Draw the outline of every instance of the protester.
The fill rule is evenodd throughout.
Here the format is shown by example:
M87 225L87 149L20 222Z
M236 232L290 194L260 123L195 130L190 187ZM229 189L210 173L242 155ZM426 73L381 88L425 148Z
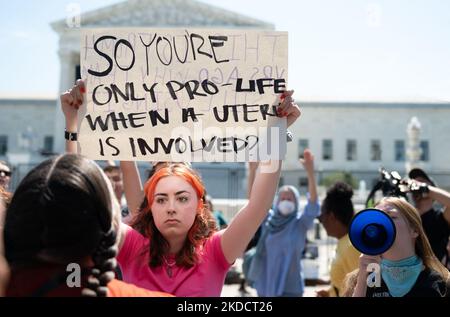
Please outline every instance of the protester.
M251 262L248 275L248 279L253 287L257 290L258 296L302 296L304 289L304 277L301 260L305 246L307 230L311 228L314 220L319 214L319 208L316 185L314 174L314 158L310 150L306 149L304 153L304 159L300 159L307 173L309 198L303 213L300 208L300 196L297 189L293 186L283 186L279 189L273 210L270 210L268 218L264 223L254 256ZM251 193L258 191L254 183Z
M120 220L120 211L111 186L102 170L94 162L74 154L67 154L44 161L29 172L18 186L7 211L4 230L6 258L11 268L11 277L6 296L31 296L35 297L46 296L167 296L167 294L145 290L114 279L115 257L117 250L116 238ZM71 277L69 268L79 268L78 275ZM71 280L75 285L68 285Z
M120 205L121 205L122 200L124 192L123 183L123 179L121 170L119 166L112 165L108 165L102 168L104 172L111 182L115 195L116 198Z
M12 173L10 168L6 162L4 161L0 161L0 188L2 188L6 191L8 191L9 185L11 178Z
M2 187L0 187L0 198L2 201L5 208L6 209L9 205L12 195L13 194L7 191ZM1 214L0 216L1 217ZM3 218L0 218L1 219Z
M121 210L122 221L128 224L131 220L131 214L128 209L127 202L124 196L124 190L123 177L122 172L120 167L115 165L113 161L109 162L103 169L103 170L110 181L113 187L114 192L117 200L120 206Z
M261 164L261 172L255 177L254 190L248 202L234 218L226 229L217 232L213 218L205 208L203 198L205 189L200 177L187 165L175 164L162 168L151 177L144 186L144 204L133 221L132 228L123 225L124 240L120 247L118 258L123 274L124 280L145 288L163 291L180 296L219 296L221 291L226 273L233 262L241 255L271 206L279 178L281 162L272 161ZM61 103L66 119L66 130L76 132L77 122L77 111L83 100L84 83L80 81L72 89L61 96ZM288 126L296 121L300 114L299 107L292 102L292 91L284 92L284 98L279 107L279 116L286 117ZM66 141L73 144L66 144L66 150L76 152L76 142ZM138 183L140 179L134 178L133 182Z
M3 232L4 223L5 209L3 201L3 200L0 195L0 297L4 296L8 282L9 278L9 268L6 261L4 257Z
M338 239L335 256L331 264L330 273L330 279L331 285L328 290L319 290L316 296L323 297L332 297L341 296L344 284L344 279L347 274L358 268L360 254L353 246L350 241L348 234L349 226L354 213L354 209L352 201L353 191L352 187L346 183L338 181L327 190L326 196L322 204L321 210L322 210L319 220L324 227L328 235Z
M412 191L414 203L421 216L422 224L431 246L434 253L439 260L442 261L447 253L446 247L450 234L450 193L436 186L435 182L420 168L414 168L409 173L409 178L414 180L416 186L409 186L416 189ZM443 205L444 209L436 206L435 201Z
M387 213L393 220L396 230L396 236L393 244L389 250L378 256L361 255L359 269L349 274L346 294L351 292L354 297L440 297L449 296L449 287L450 273L438 260L433 253L423 229L418 211L403 199L394 197L390 197L383 200L375 207ZM375 283L368 286L367 281L368 276L367 267L370 263L377 263L380 267L381 276L370 279ZM376 285L376 278L381 278L380 287ZM351 286L352 282L357 284Z
M219 230L224 229L228 226L228 224L221 210L215 210L212 201L212 197L208 195L206 195L205 198L206 206L208 209L213 215L215 219L217 226L217 227Z

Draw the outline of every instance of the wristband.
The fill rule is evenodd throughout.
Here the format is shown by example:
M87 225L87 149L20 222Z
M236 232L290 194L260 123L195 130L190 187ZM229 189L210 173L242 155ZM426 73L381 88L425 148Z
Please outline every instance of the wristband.
M66 130L65 131L65 139L69 141L77 141L77 132L70 132Z

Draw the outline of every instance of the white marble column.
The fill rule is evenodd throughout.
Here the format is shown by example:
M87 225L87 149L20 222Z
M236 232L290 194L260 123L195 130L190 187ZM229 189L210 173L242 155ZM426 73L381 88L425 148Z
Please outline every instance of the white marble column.
M422 151L420 147L420 139L421 125L417 117L412 117L407 127L407 134L408 138L407 141L406 160L405 167L407 172L416 167L420 167L420 157Z

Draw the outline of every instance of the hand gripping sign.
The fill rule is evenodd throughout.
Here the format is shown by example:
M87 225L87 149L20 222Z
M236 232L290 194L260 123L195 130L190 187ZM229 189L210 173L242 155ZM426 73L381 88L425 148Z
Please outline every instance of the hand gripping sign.
M287 88L287 33L268 31L169 29L84 29L81 34L81 73L86 85L86 105L79 113L79 151L92 159L106 159L162 161L252 161L284 158L286 150L286 119L278 117L276 111L281 95Z

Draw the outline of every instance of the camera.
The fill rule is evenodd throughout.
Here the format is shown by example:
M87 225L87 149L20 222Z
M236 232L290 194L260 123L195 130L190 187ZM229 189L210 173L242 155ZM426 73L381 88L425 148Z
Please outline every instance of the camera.
M380 173L381 175L380 180L381 186L381 190L384 196L406 197L406 194L409 190L407 181L402 179L399 173L396 171L388 172L385 168L380 168Z
M372 207L374 202L374 198L377 192L381 191L383 197L402 197L408 200L408 192L415 196L426 197L429 192L428 185L424 183L420 183L409 179L403 179L397 171L392 171L390 172L383 167L379 169L380 174L380 178L374 186L368 196L366 200L366 207Z

